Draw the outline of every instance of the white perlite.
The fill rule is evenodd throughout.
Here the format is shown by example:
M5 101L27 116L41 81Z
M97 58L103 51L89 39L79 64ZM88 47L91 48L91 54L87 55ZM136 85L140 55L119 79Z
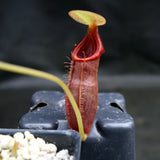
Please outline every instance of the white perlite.
M58 152L57 153L57 149L56 145L50 143L46 143L43 139L38 137L36 139L33 134L32 134L28 131L27 130L24 134L20 132L15 133L13 137L8 135L0 135L0 160L74 160L74 157L69 155L68 150L65 149Z

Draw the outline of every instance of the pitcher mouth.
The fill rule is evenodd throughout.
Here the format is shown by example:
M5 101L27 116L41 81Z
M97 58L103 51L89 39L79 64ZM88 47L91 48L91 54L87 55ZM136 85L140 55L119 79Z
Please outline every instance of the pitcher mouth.
M96 26L91 28L89 27L88 26L88 31L84 38L76 45L72 52L72 56L71 54L73 60L81 62L94 60L95 59L100 58L101 54L104 53L104 48L98 32L98 27Z

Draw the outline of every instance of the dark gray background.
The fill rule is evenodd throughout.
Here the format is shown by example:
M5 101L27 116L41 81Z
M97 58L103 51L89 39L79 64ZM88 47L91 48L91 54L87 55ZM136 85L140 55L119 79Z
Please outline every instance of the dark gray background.
M98 28L106 51L101 58L99 73L99 92L120 92L125 96L127 105L128 112L132 115L135 120L136 128L136 140L137 160L160 160L160 155L159 151L160 145L160 129L159 125L160 105L159 99L160 87L160 24L159 18L160 16L160 1L140 0L113 0L83 0L79 1L71 0L0 0L0 60L12 63L26 66L46 71L54 74L66 81L66 75L64 63L70 61L66 58L69 57L74 45L80 41L86 32L87 27L72 20L68 15L68 11L75 9L80 9L93 11L102 15L107 19L107 25ZM0 105L1 109L0 118L0 127L16 127L19 119L29 108L30 98L33 93L38 90L61 90L56 84L43 80L0 71Z

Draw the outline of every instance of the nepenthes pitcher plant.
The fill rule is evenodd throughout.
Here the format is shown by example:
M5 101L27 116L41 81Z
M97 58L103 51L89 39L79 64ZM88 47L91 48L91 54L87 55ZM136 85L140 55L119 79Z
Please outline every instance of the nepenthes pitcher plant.
M72 58L71 65L68 77L68 84L66 85L62 80L55 76L45 72L29 68L7 63L0 61L0 69L12 72L38 77L50 80L55 82L61 86L65 93L65 105L68 122L71 129L78 131L81 135L82 141L86 139L89 133L96 115L98 104L98 88L97 75L99 64L100 57L104 51L104 48L100 37L98 31L98 26L106 24L106 20L100 15L92 12L80 10L74 10L69 12L69 14L72 18L78 22L89 26L86 34L82 40L75 46L72 52L71 57Z

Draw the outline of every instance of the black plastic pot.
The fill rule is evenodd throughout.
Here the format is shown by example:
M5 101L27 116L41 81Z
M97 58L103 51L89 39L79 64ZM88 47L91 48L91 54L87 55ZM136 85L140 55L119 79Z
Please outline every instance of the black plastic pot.
M58 151L63 149L67 149L69 150L69 154L74 156L76 160L79 160L80 158L81 140L80 135L76 132L72 130L63 131L51 130L42 130L24 129L5 129L1 128L0 130L0 134L11 135L11 137L14 133L18 132L22 132L23 134L26 130L29 131L35 135L35 137L39 137L43 138L46 142L50 143L54 143L57 146L58 150Z
M135 139L134 122L132 117L126 112L125 103L124 97L120 94L116 93L99 93L99 104L97 114L90 133L89 136L85 142L82 142L81 155L81 160L107 160L105 159L114 160L135 160ZM64 94L59 92L47 91L41 91L35 93L32 97L32 106L29 112L24 115L19 122L19 125L21 128L36 129L64 130L69 129L68 123L66 119L65 108Z

